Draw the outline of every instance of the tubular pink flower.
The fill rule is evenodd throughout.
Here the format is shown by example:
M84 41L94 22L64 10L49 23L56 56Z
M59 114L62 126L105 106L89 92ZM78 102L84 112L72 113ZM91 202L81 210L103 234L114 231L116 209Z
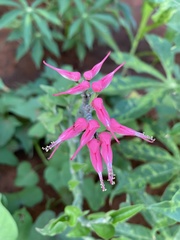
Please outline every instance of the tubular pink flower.
M91 80L100 70L103 64L110 54L112 52L109 52L102 61L94 66L91 70L84 72L84 74L83 75L86 80Z
M152 143L156 140L151 136L152 137L143 134L143 133L138 132L119 123L113 118L110 121L111 129L118 134L126 136L135 136L140 138L148 142Z
M63 132L58 138L57 140L53 142L48 146L44 147L46 148L41 148L47 152L51 149L54 148L53 152L51 154L48 159L52 158L52 157L62 142L66 141L67 140L77 136L83 131L87 128L88 124L87 120L83 118L78 118L74 124Z
M107 132L103 132L98 135L98 136L100 140L101 144L101 154L107 166L108 176L108 181L109 181L111 185L113 185L115 184L114 179L115 179L115 175L113 173L112 165L113 155L111 145L111 134Z
M100 126L101 125L97 122L99 121L94 120L90 120L87 127L85 132L83 134L81 138L79 147L78 148L70 159L73 160L76 156L83 146L84 146L93 138L95 133Z
M108 130L110 131L116 141L119 143L119 141L116 137L112 129L111 130L110 121L110 117L108 113L103 104L103 100L100 98L95 98L92 102L92 106L96 112L98 118L103 124L107 129Z
M67 70L62 70L64 69L57 68L49 64L44 61L43 62L44 64L57 72L62 76L67 79L72 81L76 81L75 82L80 80L81 76L82 75L78 72L71 72Z
M114 75L124 64L123 62L122 64L118 66L115 70L105 76L101 79L97 81L92 83L92 88L94 92L100 92L104 89L108 87L111 82Z
M93 166L96 172L98 173L101 187L102 189L102 191L106 191L106 190L103 179L102 174L103 169L102 158L100 152L100 141L94 138L92 140L87 143L88 148L90 153L90 158Z
M60 92L52 95L54 96L58 96L66 94L75 94L73 95L79 94L85 91L90 88L90 83L88 81L84 81L82 82L76 86L64 92Z

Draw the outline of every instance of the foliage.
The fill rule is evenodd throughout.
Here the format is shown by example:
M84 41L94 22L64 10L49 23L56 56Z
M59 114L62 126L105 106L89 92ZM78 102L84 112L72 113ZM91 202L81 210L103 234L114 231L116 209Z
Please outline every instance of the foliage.
M54 56L59 57L62 51L67 51L75 47L77 55L80 60L83 60L86 54L87 49L92 49L94 41L97 40L101 43L105 43L110 47L114 49L118 48L111 34L111 30L118 30L120 26L125 24L127 30L129 31L132 27L134 22L131 16L129 7L125 4L116 2L115 0L98 0L95 4L93 0L86 1L80 0L68 0L64 1L58 0L49 1L35 0L30 3L26 0L25 1L19 0L15 2L11 0L0 1L0 5L8 6L9 10L0 18L0 29L5 28L12 29L7 39L10 41L16 41L20 42L16 54L16 59L19 60L29 51L31 52L31 56L36 66L40 66L44 55L44 51L48 51ZM120 17L123 13L124 18Z
M12 193L4 193L1 197L0 210L3 227L0 233L0 238L23 240L42 239L114 239L156 239L160 240L179 239L180 233L179 227L180 217L180 180L179 176L180 166L180 153L179 149L180 141L180 79L180 68L176 60L180 50L179 16L180 4L176 1L146 0L142 6L142 18L135 37L131 31L130 38L132 44L129 52L123 52L117 49L111 55L116 64L126 62L124 69L120 74L116 73L111 84L102 94L110 115L120 122L140 131L144 131L149 135L155 135L156 141L153 145L143 142L139 139L122 138L120 145L113 144L114 163L117 183L114 187L109 186L108 190L102 193L97 182L85 147L79 155L78 161L70 162L69 158L72 152L76 149L77 139L63 143L51 160L47 161L40 147L59 137L60 132L72 124L76 117L81 101L73 96L52 97L52 94L70 88L72 83L63 79L60 75L48 68L45 69L37 80L14 90L7 88L1 80L0 85L1 96L0 121L1 132L0 139L0 164L8 165L17 169L14 184L19 189ZM42 202L46 202L44 209L34 221L31 215L31 208ZM163 25L167 28L164 38L149 31ZM53 198L47 192L43 192L41 182L50 185L57 197ZM138 46L141 40L145 40L151 49L146 52L138 52ZM130 219L138 214L143 218L144 224L136 224ZM111 209L111 205L121 196L125 197L125 201L120 201L115 209ZM38 154L39 162L33 167L30 159ZM28 159L18 160L18 153L24 151ZM67 4L60 7L62 16L67 11L69 0ZM19 3L12 1L6 1L6 5L17 7ZM58 66L53 60L47 59L50 64ZM72 70L71 66L60 66L64 69ZM55 5L48 2L49 10ZM163 194L155 194L159 188ZM78 5L82 11L84 5ZM59 206L63 206L64 210L59 210ZM41 0L35 2L41 4ZM96 3L102 4L102 0ZM71 13L68 18L72 18ZM7 228L12 230L7 232Z

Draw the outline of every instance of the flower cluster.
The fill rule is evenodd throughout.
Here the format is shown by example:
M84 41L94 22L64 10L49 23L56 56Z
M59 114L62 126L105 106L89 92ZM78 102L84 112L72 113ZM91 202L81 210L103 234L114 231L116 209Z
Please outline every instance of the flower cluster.
M87 92L91 87L93 91L98 93L109 86L116 71L118 71L124 64L119 65L116 69L99 80L94 82L90 85L90 81L100 70L103 64L110 54L110 51L102 61L94 66L91 70L87 71L83 74L84 78L80 83L81 74L78 72L72 72L54 67L48 64L44 60L44 64L51 68L67 79L73 81L78 82L78 85L64 92L53 94L55 96L66 94L81 94L83 102L80 110L81 116L77 119L73 125L67 129L59 136L57 140L53 142L48 146L42 148L48 152L50 149L54 149L48 159L52 158L56 150L58 149L62 142L75 137L82 133L79 146L73 155L70 159L73 160L77 155L80 150L86 145L88 147L92 164L99 177L102 190L106 191L104 183L102 174L103 170L103 159L107 167L108 176L108 180L112 186L115 182L114 181L115 175L114 175L112 166L113 156L111 145L111 140L112 136L119 144L119 141L115 134L126 136L135 136L140 138L150 143L155 142L153 138L145 135L132 129L122 125L115 120L116 119L110 117L103 103L102 98L97 97L93 99L91 103L89 103L91 94ZM95 110L98 120L106 127L106 131L98 133L100 126L99 122L92 117L92 110Z

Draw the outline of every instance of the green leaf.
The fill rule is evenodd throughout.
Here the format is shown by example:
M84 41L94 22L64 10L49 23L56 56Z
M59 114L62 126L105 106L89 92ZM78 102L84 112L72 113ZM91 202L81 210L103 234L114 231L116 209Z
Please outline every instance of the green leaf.
M123 207L118 210L113 210L108 213L107 214L111 216L112 220L113 225L114 224L119 222L123 222L127 220L132 217L138 213L142 210L144 209L144 205L140 204L136 204L138 205L135 205Z
M34 13L33 14L32 16L39 30L39 31L43 36L44 38L44 36L51 40L52 38L51 32L47 23L43 18L39 17L40 16Z
M25 101L23 105L17 105L13 107L10 108L10 111L14 113L19 116L29 119L32 121L35 121L37 118L38 117L40 104L39 103L38 98L34 98L36 97L30 99L26 101Z
M36 229L37 228L43 228L45 224L51 220L51 219L55 217L55 213L53 211L49 210L46 210L39 214L39 215L33 225L32 225L28 240L34 239L39 240L50 240L50 239L47 235L47 237L40 234Z
M91 26L86 20L83 24L84 37L86 45L91 49L93 45L94 37L93 31Z
M173 53L171 49L171 45L169 41L164 38L162 38L153 34L149 35L146 35L146 39L149 44L151 47L153 51L158 57L160 61L163 66L165 71L166 71L167 75L171 72L173 67L174 59Z
M68 217L68 222L71 227L75 226L79 217L83 215L82 211L77 207L75 206L66 206L65 209L64 213L65 211L65 213Z
M116 225L115 232L118 236L123 236L131 238L129 239L138 240L148 240L153 239L153 234L151 230L150 229L140 225L127 223L120 223Z
M166 163L164 162L168 161L174 161L173 157L166 151L162 148L146 143L141 142L141 144L140 145L138 141L130 141L122 140L121 143L119 150L125 156L129 159L133 159L145 161L158 161Z
M25 46L25 47L29 47L32 39L32 20L31 15L32 14L29 13L25 14L25 15L23 19L23 38Z
M45 225L44 228L42 228L36 227L36 230L40 233L45 236L54 236L61 233L62 232L66 229L67 225L67 223L62 221L58 218L56 219L51 219L48 224Z
M91 14L90 17L97 21L98 23L98 21L106 24L107 26L108 24L112 26L112 27L117 29L119 26L119 24L116 18L115 19L112 15L105 13L107 14L101 13L93 13L95 14Z
M124 67L132 69L138 73L147 73L163 81L165 81L166 80L164 76L158 71L150 65L145 63L146 62L141 61L138 57L130 55L129 53L125 53L118 51L115 52L111 54L111 58L118 64L121 64L123 62L127 63L124 66Z
M176 192L178 192L179 188L179 186L180 178L178 177L174 179L175 180L171 182L166 188L161 198L161 200L171 200L174 194L175 196Z
M71 2L71 0L61 1L63 0L58 0L58 6L60 14L63 15L67 10L70 6Z
M91 178L86 178L88 179L84 179L83 186L82 185L83 193L83 194L88 203L90 207L93 211L96 211L105 204L105 201L107 197L108 193L108 191L102 193L102 190L100 186L99 182L95 183L94 182ZM91 192L90 190L91 188ZM92 193L93 191L93 195Z
M46 19L48 21L54 24L59 26L61 25L61 21L60 20L54 13L55 12L50 12L46 10L38 8L37 10L36 8L36 13L40 15Z
M158 212L178 222L180 222L180 213L179 215L180 209L180 190L178 190L176 194L173 196L172 200L168 201L164 201L156 204L154 204L148 207L149 210Z
M47 132L44 126L41 122L39 122L35 123L32 127L29 128L28 132L28 136L32 138L40 139L44 137L45 136Z
M82 19L76 19L69 28L68 31L68 38L72 38L75 34L79 32L81 27L82 21Z
M36 66L37 67L39 68L41 66L42 60L44 53L43 47L41 42L40 39L36 39L34 43L33 44L31 54L33 60Z
M36 186L31 186L33 187L28 187L18 192L13 193L9 193L5 194L6 197L8 201L8 207L11 212L13 212L21 206L23 205L29 207L31 207L42 201L43 197L43 193L41 189L40 188Z
M133 121L131 120L136 119L147 113L147 112L155 106L156 106L159 101L160 97L161 99L164 94L164 91L156 90L155 90L139 98L135 98L125 99L118 101L114 107L114 116L118 121L123 123L124 122ZM119 115L120 113L120 117Z
M18 233L19 231L18 238L17 240L23 240L28 239L28 238L33 221L31 216L29 212L25 209L27 208L22 208L18 210L13 214L13 216L17 224L18 228Z
M11 116L5 118L1 118L0 116L0 127L1 131L0 138L0 146L4 146L13 136L15 132L16 128L17 127L21 125L21 124L15 117Z
M88 236L90 232L90 229L87 227L83 226L78 222L76 225L67 235L69 238L75 238L79 237Z
M95 224L91 224L92 230L100 237L106 240L110 239L114 236L115 232L114 226L110 224L102 223L97 223Z
M22 6L18 3L10 0L1 0L0 3L0 5L7 6L17 7L21 7Z
M77 9L81 15L82 14L85 13L86 9L85 8L84 2L81 0L74 0L74 1L76 5Z
M22 15L23 11L22 13L22 10L18 9L14 9L14 10L9 11L3 15L0 19L0 29L9 27L9 24L13 22L11 21L14 21L17 17Z
M23 43L21 43L18 47L16 51L16 60L18 61L28 52L29 48L28 46L27 46Z
M119 74L116 74L113 78L113 79L110 85L104 91L103 89L103 94L110 96L117 95L118 95L121 93L127 92L138 89L146 89L152 87L157 89L163 88L164 84L160 82L155 79L146 77L146 78L139 76L131 76L123 77Z
M60 56L60 52L58 46L58 44L52 39L43 38L42 40L44 45L48 51L49 51L55 55L55 56L59 57Z
M18 236L18 229L15 221L11 215L6 208L2 205L1 200L0 202L0 216L1 214L0 221L1 230L0 233L0 239L12 240L16 240ZM2 197L2 195L1 194L0 197L0 201Z
M32 186L37 184L39 180L38 174L33 170L30 163L25 161L21 162L23 163L20 163L17 169L17 175L15 181L15 185L21 187L27 187Z
M12 166L16 166L18 163L18 159L11 151L4 147L0 149L0 163L3 164L9 165Z

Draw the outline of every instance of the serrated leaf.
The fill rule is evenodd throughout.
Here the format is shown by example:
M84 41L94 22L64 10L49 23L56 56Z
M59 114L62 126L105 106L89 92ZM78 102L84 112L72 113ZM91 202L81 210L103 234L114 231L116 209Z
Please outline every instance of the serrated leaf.
M76 225L67 235L69 238L74 238L75 236L75 238L79 237L88 236L90 232L90 229L88 227L84 226L83 226L78 222Z
M2 196L0 193L0 215L1 213L0 224L1 228L0 235L0 239L12 240L16 240L18 236L18 230L17 225L15 221L11 215L6 208L2 205L1 200Z
M13 22L11 21L14 21L18 16L22 15L23 11L22 13L22 10L18 9L14 9L14 10L9 11L3 15L0 19L0 29L9 27L9 24Z
M28 132L28 136L38 139L39 139L43 138L46 134L47 132L45 128L41 122L39 122L35 123L32 127L29 128Z

